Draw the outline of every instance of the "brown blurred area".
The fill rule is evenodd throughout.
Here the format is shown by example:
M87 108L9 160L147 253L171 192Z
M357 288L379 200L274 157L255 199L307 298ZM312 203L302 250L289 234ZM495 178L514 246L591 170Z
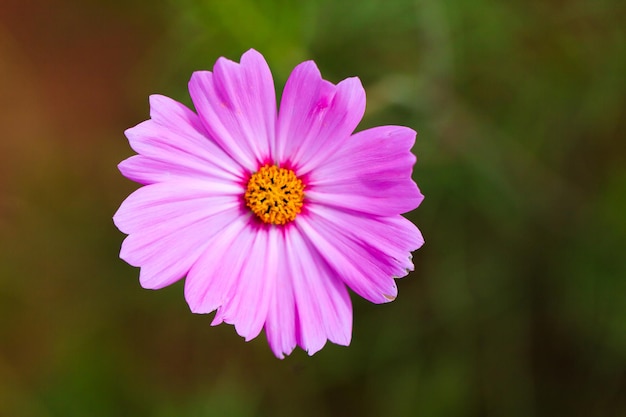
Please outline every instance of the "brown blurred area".
M78 346L71 346L77 340L90 340L88 333L104 325L95 309L101 289L93 278L108 275L101 264L116 262L117 242L103 243L113 226L110 219L119 201L118 188L134 188L116 173L116 165L129 151L122 131L141 120L137 99L147 100L143 75L133 71L140 67L161 33L155 10L130 4L123 7L104 1L38 0L16 1L8 0L0 3L0 261L0 401L0 415L48 415L47 407L38 406L39 398L32 393L49 385L56 369L76 357Z
M22 101L38 106L28 112L41 108L45 109L47 118L52 120L54 130L72 138L85 137L88 130L109 128L112 124L125 122L124 117L128 112L127 100L120 100L126 96L130 81L129 69L134 68L144 59L153 42L159 35L159 26L155 16L149 17L150 9L135 7L117 8L106 2L97 3L91 0L77 7L76 2L60 0L31 0L20 2L9 1L3 2L0 17L2 26L3 80L3 91L9 92L3 96L3 107L20 113ZM3 116L12 121L19 134L20 118ZM27 118L33 123L38 118L39 114L34 114Z
M4 196L3 211L11 213L11 204L19 204L20 183L28 178L49 181L48 171L41 168L46 164L62 164L97 181L98 169L111 169L118 158L110 154L118 147L122 130L138 121L132 112L138 108L129 96L129 91L141 90L141 75L132 73L146 57L154 41L159 35L159 26L155 19L146 18L150 10L138 7L119 8L106 2L87 1L78 6L76 1L41 0L15 1L8 0L0 5L0 117L2 129L2 187Z

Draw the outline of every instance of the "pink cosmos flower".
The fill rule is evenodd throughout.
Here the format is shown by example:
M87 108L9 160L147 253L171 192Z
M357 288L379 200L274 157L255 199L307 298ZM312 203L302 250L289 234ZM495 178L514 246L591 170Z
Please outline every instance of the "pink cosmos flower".
M150 96L150 118L125 132L133 149L139 153L118 164L123 175L143 185L123 202L114 217L115 226L128 235L121 246L120 258L140 269L140 284L147 289L160 289L186 277L183 293L193 313L217 312L211 324L230 323L247 342L264 330L273 353L281 359L298 345L312 355L328 341L347 346L351 341L352 309L347 287L373 303L384 303L396 299L397 289L394 278L403 277L413 268L410 254L424 243L418 228L400 215L416 208L424 198L411 178L415 157L410 151L416 135L410 128L395 126L377 127L352 134L365 113L365 92L358 78L348 78L335 85L321 78L320 72L312 60L298 65L288 78L278 111L273 80L267 62L259 52L251 50L242 55L240 64L220 57L212 70L193 73L188 87L196 112L165 96Z

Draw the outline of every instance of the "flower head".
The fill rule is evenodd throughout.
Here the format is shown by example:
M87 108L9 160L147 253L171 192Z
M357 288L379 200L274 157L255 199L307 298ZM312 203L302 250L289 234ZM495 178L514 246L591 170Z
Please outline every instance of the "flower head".
M115 226L128 235L121 246L120 258L140 269L140 284L147 289L160 289L185 277L184 294L193 313L216 313L212 324L230 323L246 341L255 338L264 328L271 349L278 358L291 353L297 344L312 355L329 341L343 345L351 343L352 309L347 287L374 304L394 300L397 294L395 280L412 270L411 252L424 244L419 229L400 215L416 208L424 198L411 178L415 157L410 151L415 139L415 131L401 126L384 126L353 133L365 111L365 93L358 78L348 78L335 85L323 79L312 60L298 65L288 78L278 111L273 80L266 61L260 53L250 50L243 55L239 64L221 57L211 71L194 72L188 86L196 112L165 96L150 96L150 118L125 132L136 154L118 165L124 176L143 185L123 202L114 217Z

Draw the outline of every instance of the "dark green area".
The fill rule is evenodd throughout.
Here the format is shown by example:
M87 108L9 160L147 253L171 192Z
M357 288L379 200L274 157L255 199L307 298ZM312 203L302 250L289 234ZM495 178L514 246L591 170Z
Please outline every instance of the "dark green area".
M9 5L0 26L1 125L5 126L0 177L0 416L121 416L499 416L626 416L626 104L626 8L619 0L582 1L405 0L227 1L173 0L159 8L148 2L111 3L93 0L79 4L68 0L58 4ZM333 82L359 75L368 94L368 109L359 129L382 124L402 124L417 130L415 179L427 198L421 207L407 216L422 229L427 244L413 255L417 270L399 283L398 300L380 307L354 297L354 333L351 347L328 346L311 358L299 349L282 362L273 357L263 336L245 344L230 326L209 327L211 317L190 314L183 298L181 283L155 293L140 289L137 271L116 258L123 237L110 221L120 202L136 187L118 174L114 165L131 154L122 130L148 117L147 94L159 92L190 104L186 88L191 71L210 68L220 55L236 60L251 46L267 56L279 93L291 69L304 59L315 59L325 78Z

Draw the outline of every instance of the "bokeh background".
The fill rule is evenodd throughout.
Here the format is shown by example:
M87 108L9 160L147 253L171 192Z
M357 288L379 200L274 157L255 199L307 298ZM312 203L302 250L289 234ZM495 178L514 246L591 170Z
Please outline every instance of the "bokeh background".
M171 0L167 2L87 0L1 0L0 17L0 417L105 416L626 416L626 6L621 0L472 0L349 0L273 1ZM354 297L354 333L350 348L329 345L311 358L299 349L282 362L274 358L263 336L245 344L230 326L210 327L211 316L191 315L182 295L182 282L154 293L140 288L137 271L117 258L122 238L110 219L121 201L137 186L119 175L115 164L132 154L122 131L148 117L147 95L160 92L190 105L186 87L191 71L210 68L220 55L236 60L252 46L269 60L279 92L291 69L304 59L315 59L325 77L335 83L348 76L360 76L368 94L368 109L359 129L382 124L405 124L417 130L415 178L427 197L421 207L407 216L423 230L427 244L414 254L416 271L400 282L398 300L380 307Z

